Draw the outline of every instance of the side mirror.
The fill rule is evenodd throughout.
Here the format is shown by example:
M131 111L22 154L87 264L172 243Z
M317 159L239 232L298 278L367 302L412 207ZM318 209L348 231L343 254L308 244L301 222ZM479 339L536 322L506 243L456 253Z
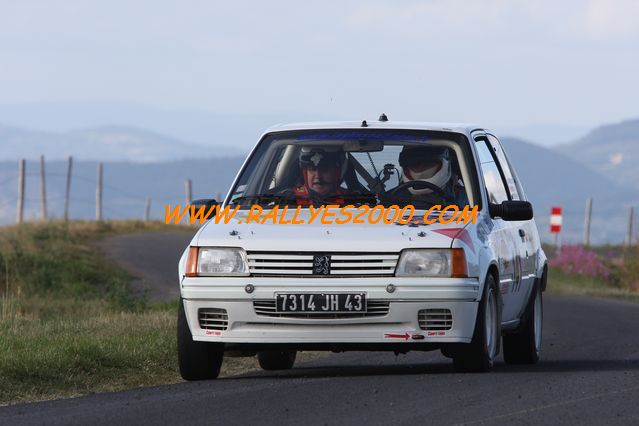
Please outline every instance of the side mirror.
M204 205L204 214L208 213L211 208L219 203L214 199L199 199L191 202L191 206L195 209L189 209L189 217L193 218L191 215L193 211L197 213L198 210ZM209 218L212 218L215 214L215 209L212 214Z
M500 204L489 204L489 212L492 217L499 217L506 221L521 221L533 219L533 209L531 203L527 201L505 201Z

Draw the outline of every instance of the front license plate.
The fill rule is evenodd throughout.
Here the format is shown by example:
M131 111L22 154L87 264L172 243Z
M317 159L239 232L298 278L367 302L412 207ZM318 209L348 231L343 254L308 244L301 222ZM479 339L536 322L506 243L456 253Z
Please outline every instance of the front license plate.
M338 294L276 294L276 312L313 312L317 313L354 312L366 312L366 293Z

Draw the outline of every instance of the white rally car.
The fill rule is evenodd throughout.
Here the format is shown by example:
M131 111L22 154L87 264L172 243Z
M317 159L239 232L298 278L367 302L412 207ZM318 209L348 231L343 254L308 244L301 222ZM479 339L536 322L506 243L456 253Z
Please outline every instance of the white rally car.
M266 131L244 163L221 207L238 208L237 213L229 222L208 220L199 230L179 262L180 301L178 324L178 349L180 373L185 380L217 378L224 355L257 356L261 367L268 370L292 368L298 350L426 351L439 350L452 360L457 371L490 371L502 343L505 363L536 363L540 355L542 325L542 292L546 287L547 268L532 211L521 184L498 139L489 130L473 125L391 122L383 115L378 121L322 123L276 126ZM395 221L324 223L309 220L320 204L354 210L378 205L403 209ZM448 205L478 209L474 224L451 220L455 215L438 211ZM265 214L276 209L288 211L277 219L246 223L253 205L259 205ZM214 205L216 200L200 200L195 204Z

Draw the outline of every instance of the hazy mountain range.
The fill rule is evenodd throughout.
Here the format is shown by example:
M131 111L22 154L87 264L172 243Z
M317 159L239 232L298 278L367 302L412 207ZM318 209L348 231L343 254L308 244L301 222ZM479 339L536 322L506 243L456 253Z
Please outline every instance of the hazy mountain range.
M350 118L334 116L309 116L302 113L286 113L270 112L257 114L248 112L238 113L223 113L177 107L167 108L159 108L128 102L102 101L58 101L54 102L19 103L0 104L0 123L26 129L55 133L64 133L70 130L99 128L107 124L116 124L120 127L143 129L150 129L154 132L174 139L209 146L227 146L238 147L245 151L251 148L264 129L275 124L285 122L340 120Z
M568 155L608 178L621 184L639 188L639 137L639 119L634 119L615 124L604 125L595 129L585 136L571 143L557 147L555 151Z
M121 127L131 127L141 129L151 129L155 132L172 138L208 146L232 146L248 150L264 130L274 124L286 122L357 120L375 120L382 111L372 116L353 116L326 111L323 115L310 114L290 109L286 112L274 111L255 113L249 112L252 105L246 105L246 111L238 112L213 112L204 110L174 106L163 108L127 102L97 100L95 101L66 101L7 103L0 103L0 123L26 129L57 133L64 133L74 129L88 129L102 127L106 124L117 124ZM503 136L515 136L532 141L543 146L551 146L572 141L584 135L590 130L591 126L561 123L538 123L525 125L499 126L495 123L487 123L491 129ZM416 114L411 116L396 116L393 111L384 111L391 120L413 121L429 119Z
M51 216L61 217L65 167L64 159L71 153L75 159L71 214L75 218L90 218L94 216L96 160L105 161L104 182L105 218L142 217L146 197L153 198L152 217L161 218L164 212L164 203L184 202L184 180L190 178L193 182L193 197L210 197L227 190L248 150L248 145L210 146L184 142L179 139L127 126L98 127L70 132L53 132L31 131L3 125L0 129L0 223L11 223L15 218L17 158L27 157L27 217L35 218L38 213L38 180L36 159L43 153L47 160L47 189ZM549 149L521 139L504 137L502 141L523 183L528 196L534 203L535 213L542 236L547 242L552 239L548 231L548 219L551 206L561 206L564 211L563 241L581 242L583 233L585 199L593 196L594 202L591 239L595 243L624 241L629 207L639 207L639 169L633 165L639 158L639 119L598 127L573 142Z
M244 154L244 150L228 146L219 145L214 147L190 143L146 130L122 126L105 126L65 132L53 132L35 131L14 127L0 125L0 160L15 160L21 158L34 159L43 154L46 159L55 160L63 159L71 155L78 160L112 161L126 161L143 163L168 161L187 158L197 158L201 156L223 156Z
M563 211L563 230L561 236L564 242L578 243L583 241L585 207L587 198L593 198L593 204L591 230L591 242L597 243L612 242L622 242L626 236L629 207L634 206L636 210L639 205L639 188L628 183L615 181L611 176L597 172L576 159L577 154L570 151L563 153L547 149L519 139L503 138L502 142L521 180L527 195L533 204L537 223L542 237L546 242L554 239L549 232L550 209L554 206L561 207Z

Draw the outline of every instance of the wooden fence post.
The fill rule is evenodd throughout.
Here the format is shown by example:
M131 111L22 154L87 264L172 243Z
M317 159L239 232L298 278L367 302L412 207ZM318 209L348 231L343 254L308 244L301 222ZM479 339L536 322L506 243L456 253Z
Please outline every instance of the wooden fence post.
M64 209L64 213L63 215L64 221L68 221L69 217L69 212L70 190L71 186L72 164L72 157L69 155L67 165L66 186L65 190Z
M103 176L103 163L98 163L97 173L96 196L96 221L102 221L102 198Z
M47 219L47 210L46 189L46 185L45 162L44 155L40 155L40 195L41 215L41 219L45 222Z
M150 217L151 199L152 198L148 197L146 199L145 205L144 220L145 222L149 221Z
M192 199L192 183L191 179L187 179L185 182L185 193L186 203L187 205L191 203Z
M24 158L19 161L19 168L18 191L17 210L16 223L19 224L23 223L24 203L25 181L25 168L26 162Z
M593 199L589 197L586 202L585 218L584 229L584 246L589 247L590 238L591 218L592 209L592 205Z
M629 215L628 219L627 240L628 247L633 245L633 234L634 214L634 207L630 207Z

